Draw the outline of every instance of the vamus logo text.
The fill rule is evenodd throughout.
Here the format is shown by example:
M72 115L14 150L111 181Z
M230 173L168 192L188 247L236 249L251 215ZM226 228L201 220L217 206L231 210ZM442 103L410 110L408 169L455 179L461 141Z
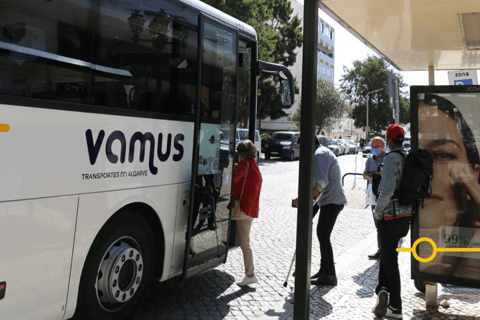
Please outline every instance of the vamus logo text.
M105 143L105 155L110 163L115 164L120 160L121 164L125 162L128 149L128 161L133 164L135 157L136 145L140 144L139 153L138 157L140 162L144 162L145 156L146 143L148 140L150 147L148 157L149 170L155 176L158 172L158 168L154 165L156 156L160 162L166 162L172 153L172 160L178 162L183 158L184 150L183 146L180 142L184 140L184 135L180 133L173 138L173 148L176 150L172 152L172 133L167 133L165 141L162 133L158 133L158 143L157 145L154 135L148 131L147 133L135 132L128 140L122 131L118 131L111 132ZM95 140L93 136L92 130L88 129L85 133L88 152L91 166L95 164L102 148L105 135L105 131L101 129ZM113 153L112 146L116 140L120 145L120 154Z

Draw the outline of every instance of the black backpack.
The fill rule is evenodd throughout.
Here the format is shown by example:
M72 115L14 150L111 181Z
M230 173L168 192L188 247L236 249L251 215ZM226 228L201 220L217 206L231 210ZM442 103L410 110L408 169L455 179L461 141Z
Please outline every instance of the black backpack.
M425 198L429 198L432 191L433 163L433 158L427 150L423 149L417 149L415 150L411 150L406 154L398 150L394 151L405 156L405 164L400 189L395 190L394 197L398 202L399 204L407 206L413 206L415 207L422 203Z
M376 196L377 200L379 196L379 187L382 176L379 174L373 174L372 179L372 190L373 194ZM380 165L379 168L383 166L384 165Z

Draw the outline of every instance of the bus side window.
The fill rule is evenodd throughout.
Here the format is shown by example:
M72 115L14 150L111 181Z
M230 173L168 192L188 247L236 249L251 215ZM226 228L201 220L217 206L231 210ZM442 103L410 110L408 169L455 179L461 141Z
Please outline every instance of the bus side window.
M21 68L17 62L8 57L9 51L0 49L0 94L10 95L14 95L18 96L23 95L24 89L23 78L21 72Z
M118 108L128 108L128 100L126 91L125 87L122 83L118 82L110 81L112 82L96 82L94 85L94 91L92 92L93 98L93 104L103 106Z
M173 115L184 115L193 116L191 105L195 106L195 102L189 101L187 94L188 87L193 86L196 93L197 71L197 64L198 32L186 24L182 16L174 17L172 22L166 30L156 36L151 35L160 31L151 28L155 16L148 12L158 12L158 4L150 1L143 2L143 7L134 14L144 20L142 32L133 37L128 18L132 16L132 6L130 2L122 2L101 1L99 8L99 12L109 12L109 19L100 19L98 27L95 31L92 63L99 66L104 70L118 70L119 74L113 75L93 73L94 88L107 79L111 80L107 88L121 96L112 100L110 92L106 98L102 93L107 91L94 89L97 97L94 104L117 108L127 107L132 110ZM123 90L112 86L116 81L123 86ZM169 7L180 5L173 2L169 2ZM184 12L179 7L178 12Z

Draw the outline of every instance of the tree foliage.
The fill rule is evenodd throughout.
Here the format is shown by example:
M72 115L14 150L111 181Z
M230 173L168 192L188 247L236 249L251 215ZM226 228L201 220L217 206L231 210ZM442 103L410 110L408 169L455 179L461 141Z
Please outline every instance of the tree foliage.
M317 128L317 135L326 127L332 124L336 119L340 118L344 115L345 101L344 95L335 88L332 82L320 78L317 81L317 90L315 108L315 125ZM298 127L300 124L301 106L296 111L292 119L298 123Z
M258 37L258 56L260 60L282 64L288 67L293 65L296 61L296 54L294 50L302 46L303 40L301 24L301 20L296 16L292 17L293 9L289 0L201 0L204 2L250 25L256 30ZM290 108L290 106L283 106L281 100L280 88L278 77L264 73L260 78L258 84L259 89L258 96L258 105L257 116L261 119L268 117L275 119L286 115L284 109ZM295 93L299 93L298 86Z
M393 111L389 104L387 77L388 72L392 72L391 67L384 59L377 57L370 56L362 61L358 60L354 61L352 69L344 68L344 74L340 82L342 91L346 94L351 104L355 106L350 115L354 120L355 127L366 127L366 115L367 93L384 88L384 90L368 94L369 122L370 132L380 132L394 122ZM393 72L399 78L400 98L400 123L405 123L409 122L409 101L405 92L401 90L407 86L400 73Z

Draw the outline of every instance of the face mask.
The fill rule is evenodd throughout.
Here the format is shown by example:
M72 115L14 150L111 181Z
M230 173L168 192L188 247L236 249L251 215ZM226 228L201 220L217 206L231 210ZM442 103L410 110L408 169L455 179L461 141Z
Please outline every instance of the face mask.
M371 150L371 151L374 156L376 156L380 155L381 151L380 149L372 147Z

